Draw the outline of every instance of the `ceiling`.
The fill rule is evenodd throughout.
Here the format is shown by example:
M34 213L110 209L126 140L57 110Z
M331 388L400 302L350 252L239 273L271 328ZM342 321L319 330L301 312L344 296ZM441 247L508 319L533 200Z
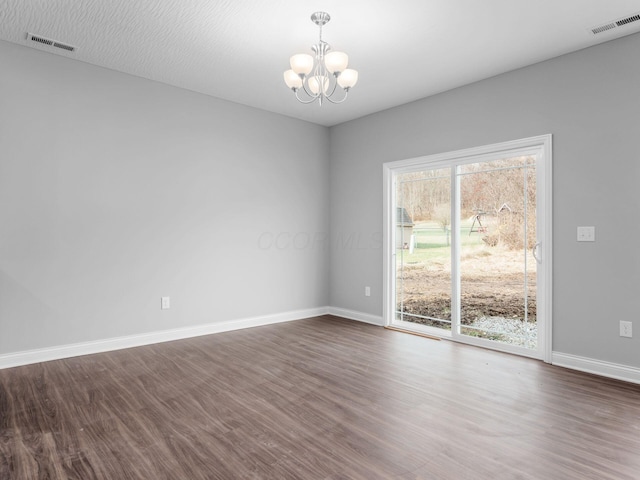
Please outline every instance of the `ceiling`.
M639 0L269 0L0 0L0 39L175 86L327 126L340 123L629 34L640 32L640 20L594 35L592 28L640 13ZM333 19L324 28L324 41L349 54L351 67L359 71L360 79L344 104L300 105L283 82L282 74L292 53L311 53L309 47L317 42L318 30L309 17L317 10L327 11ZM75 53L27 40L27 32L77 47Z

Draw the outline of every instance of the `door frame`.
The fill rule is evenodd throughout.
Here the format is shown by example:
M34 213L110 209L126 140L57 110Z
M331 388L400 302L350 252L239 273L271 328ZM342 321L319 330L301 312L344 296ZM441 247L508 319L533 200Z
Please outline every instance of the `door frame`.
M530 355L550 363L552 360L552 223L552 134L538 136L466 149L383 163L383 318L385 326L390 326L395 316L395 266L396 258L395 249L390 247L395 245L394 210L395 174L419 170L425 167L429 168L450 167L452 162L470 163L482 161L484 156L488 159L502 152L511 156L522 154L529 154L533 151L542 156L541 161L537 163L537 196L542 199L543 207L538 216L538 223L543 222L544 228L537 230L543 233L537 238L541 244L540 253L544 266L541 281L537 285L541 300L538 304L538 311L543 315L545 320L539 330L539 338L543 343L541 354ZM468 343L490 348L494 347L481 342L465 339L464 343ZM460 335L443 335L442 337L461 342ZM514 353L507 345L505 349L496 344L495 349Z

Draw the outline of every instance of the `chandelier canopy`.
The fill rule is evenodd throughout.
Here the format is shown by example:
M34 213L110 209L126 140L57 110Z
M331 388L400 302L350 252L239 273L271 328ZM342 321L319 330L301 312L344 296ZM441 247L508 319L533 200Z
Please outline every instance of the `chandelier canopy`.
M321 106L325 99L333 103L342 103L347 97L348 93L358 80L358 71L347 68L349 58L345 52L331 51L331 46L322 40L322 27L331 20L329 14L325 12L316 12L311 15L311 19L319 28L319 42L311 46L314 56L307 54L295 54L290 59L291 69L284 72L284 80L286 84L294 93L298 101L306 104L318 101Z

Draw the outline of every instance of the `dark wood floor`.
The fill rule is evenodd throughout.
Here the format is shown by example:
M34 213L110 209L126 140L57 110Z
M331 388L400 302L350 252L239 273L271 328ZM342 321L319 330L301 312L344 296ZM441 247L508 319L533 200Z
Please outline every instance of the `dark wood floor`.
M0 371L0 479L325 479L510 479L640 479L640 387L546 365L540 362L461 345L427 339L327 316L318 318L40 364Z

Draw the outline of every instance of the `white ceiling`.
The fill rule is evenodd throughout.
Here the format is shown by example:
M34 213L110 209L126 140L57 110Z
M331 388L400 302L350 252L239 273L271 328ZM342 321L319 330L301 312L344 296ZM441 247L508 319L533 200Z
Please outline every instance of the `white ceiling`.
M85 62L327 126L343 122L619 37L640 31L640 21L595 36L590 31L593 27L640 13L640 0L262 0L0 0L0 39L50 52ZM308 17L317 10L327 11L333 19L324 29L324 39L335 48L349 53L351 67L359 70L359 82L343 105L300 105L284 84L281 73L288 68L288 58L295 53L310 53L309 46L317 42L318 30ZM74 53L26 41L26 32L54 39L78 47Z

